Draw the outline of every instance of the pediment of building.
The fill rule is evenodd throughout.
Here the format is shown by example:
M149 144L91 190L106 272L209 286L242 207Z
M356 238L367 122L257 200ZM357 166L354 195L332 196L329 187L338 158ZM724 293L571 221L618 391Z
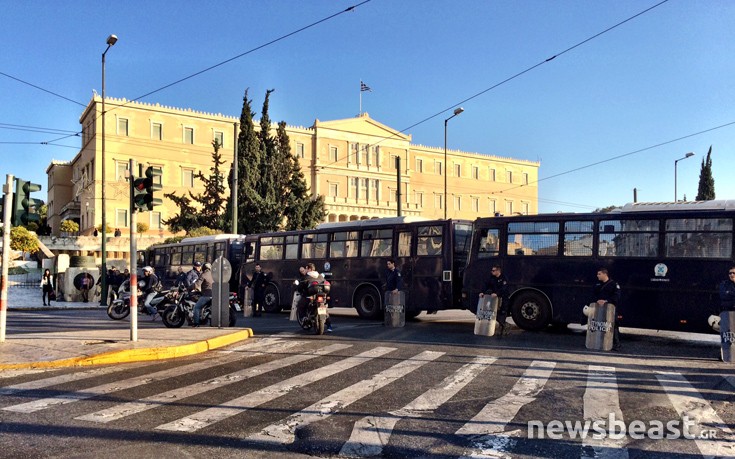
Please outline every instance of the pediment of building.
M375 139L369 143L390 139L391 142L404 143L402 142L410 143L411 139L411 135L402 133L373 119L367 113L363 113L357 117L344 119L325 121L316 120L314 126L317 131L322 130L326 130L330 131L327 135L332 138L344 136L346 138L353 139L357 136L362 136Z

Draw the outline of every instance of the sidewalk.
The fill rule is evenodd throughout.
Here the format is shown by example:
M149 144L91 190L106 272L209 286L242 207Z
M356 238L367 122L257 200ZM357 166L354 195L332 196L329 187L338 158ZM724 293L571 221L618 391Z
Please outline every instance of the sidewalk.
M187 326L178 329L165 327L159 319L152 323L147 315L138 316L138 341L131 341L130 318L119 321L111 320L106 313L106 308L93 303L53 302L53 306L44 308L40 300L40 290L10 288L9 293L5 342L0 343L0 372L7 370L54 368L132 362L174 358L196 354L223 347L253 337L252 329L240 327L201 327L194 329ZM244 324L244 319L239 317L238 325ZM31 290L27 294L20 290Z

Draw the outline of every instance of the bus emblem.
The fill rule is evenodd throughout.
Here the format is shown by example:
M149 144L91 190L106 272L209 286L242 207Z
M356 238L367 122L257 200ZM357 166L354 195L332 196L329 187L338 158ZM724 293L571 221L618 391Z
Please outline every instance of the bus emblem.
M324 263L324 271L327 272L331 270L331 265L328 261Z
M656 277L664 277L666 276L668 271L668 267L663 263L658 263L654 268L654 273Z

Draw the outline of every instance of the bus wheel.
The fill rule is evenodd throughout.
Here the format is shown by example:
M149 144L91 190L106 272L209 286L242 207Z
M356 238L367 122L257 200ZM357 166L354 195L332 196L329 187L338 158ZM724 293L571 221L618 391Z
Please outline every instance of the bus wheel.
M371 288L363 288L356 293L355 307L360 317L368 319L379 319L381 314L381 306L380 297L377 291Z
M534 292L525 292L520 294L513 301L511 312L512 317L517 326L525 330L532 331L537 331L543 329L548 325L551 315L551 309L549 304L543 296Z
M265 299L263 307L266 312L271 313L276 313L281 311L280 298L278 290L275 285L271 284L267 284L265 288L265 293L264 295Z

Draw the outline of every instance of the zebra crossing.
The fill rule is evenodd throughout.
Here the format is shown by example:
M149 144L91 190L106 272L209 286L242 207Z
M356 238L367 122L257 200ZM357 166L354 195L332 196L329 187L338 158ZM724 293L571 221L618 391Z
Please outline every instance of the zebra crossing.
M477 355L453 361L443 349L414 352L397 347L313 341L276 337L260 338L218 354L216 358L194 359L163 369L151 362L78 371L59 375L33 375L30 381L0 387L0 424L41 412L54 412L70 424L81 426L112 426L124 422L139 422L141 430L189 435L224 429L254 448L297 450L307 442L298 433L314 426L330 426L319 431L334 432L328 456L355 457L404 457L401 447L426 448L425 455L434 454L429 448L440 448L442 456L469 458L493 458L529 455L524 448L558 448L564 457L627 458L647 450L685 454L689 457L735 457L734 410L735 377L726 374L715 376L717 391L703 390L701 381L691 381L684 374L673 371L652 371L643 382L620 374L629 370L609 365L586 365L540 359L512 361L491 355ZM664 423L687 419L696 437L667 443L632 439L630 435L615 435L610 419L633 428L634 422L649 423L661 412L675 413L674 418L658 419ZM588 436L569 428L560 443L531 438L531 420L550 426L556 420L565 425L587 425ZM628 401L636 393L629 386L636 381L640 391L646 391L652 419L639 419L643 410ZM116 393L145 388L147 395L131 400L117 400ZM562 392L574 395L575 406L554 406ZM201 374L196 382L169 385L167 380ZM215 393L216 403L195 402L199 396ZM329 387L328 394L318 390L309 400L309 388ZM172 419L167 410L187 414ZM222 374L212 377L207 374L217 367ZM143 417L149 412L161 413L161 417ZM288 411L278 404L290 399Z

